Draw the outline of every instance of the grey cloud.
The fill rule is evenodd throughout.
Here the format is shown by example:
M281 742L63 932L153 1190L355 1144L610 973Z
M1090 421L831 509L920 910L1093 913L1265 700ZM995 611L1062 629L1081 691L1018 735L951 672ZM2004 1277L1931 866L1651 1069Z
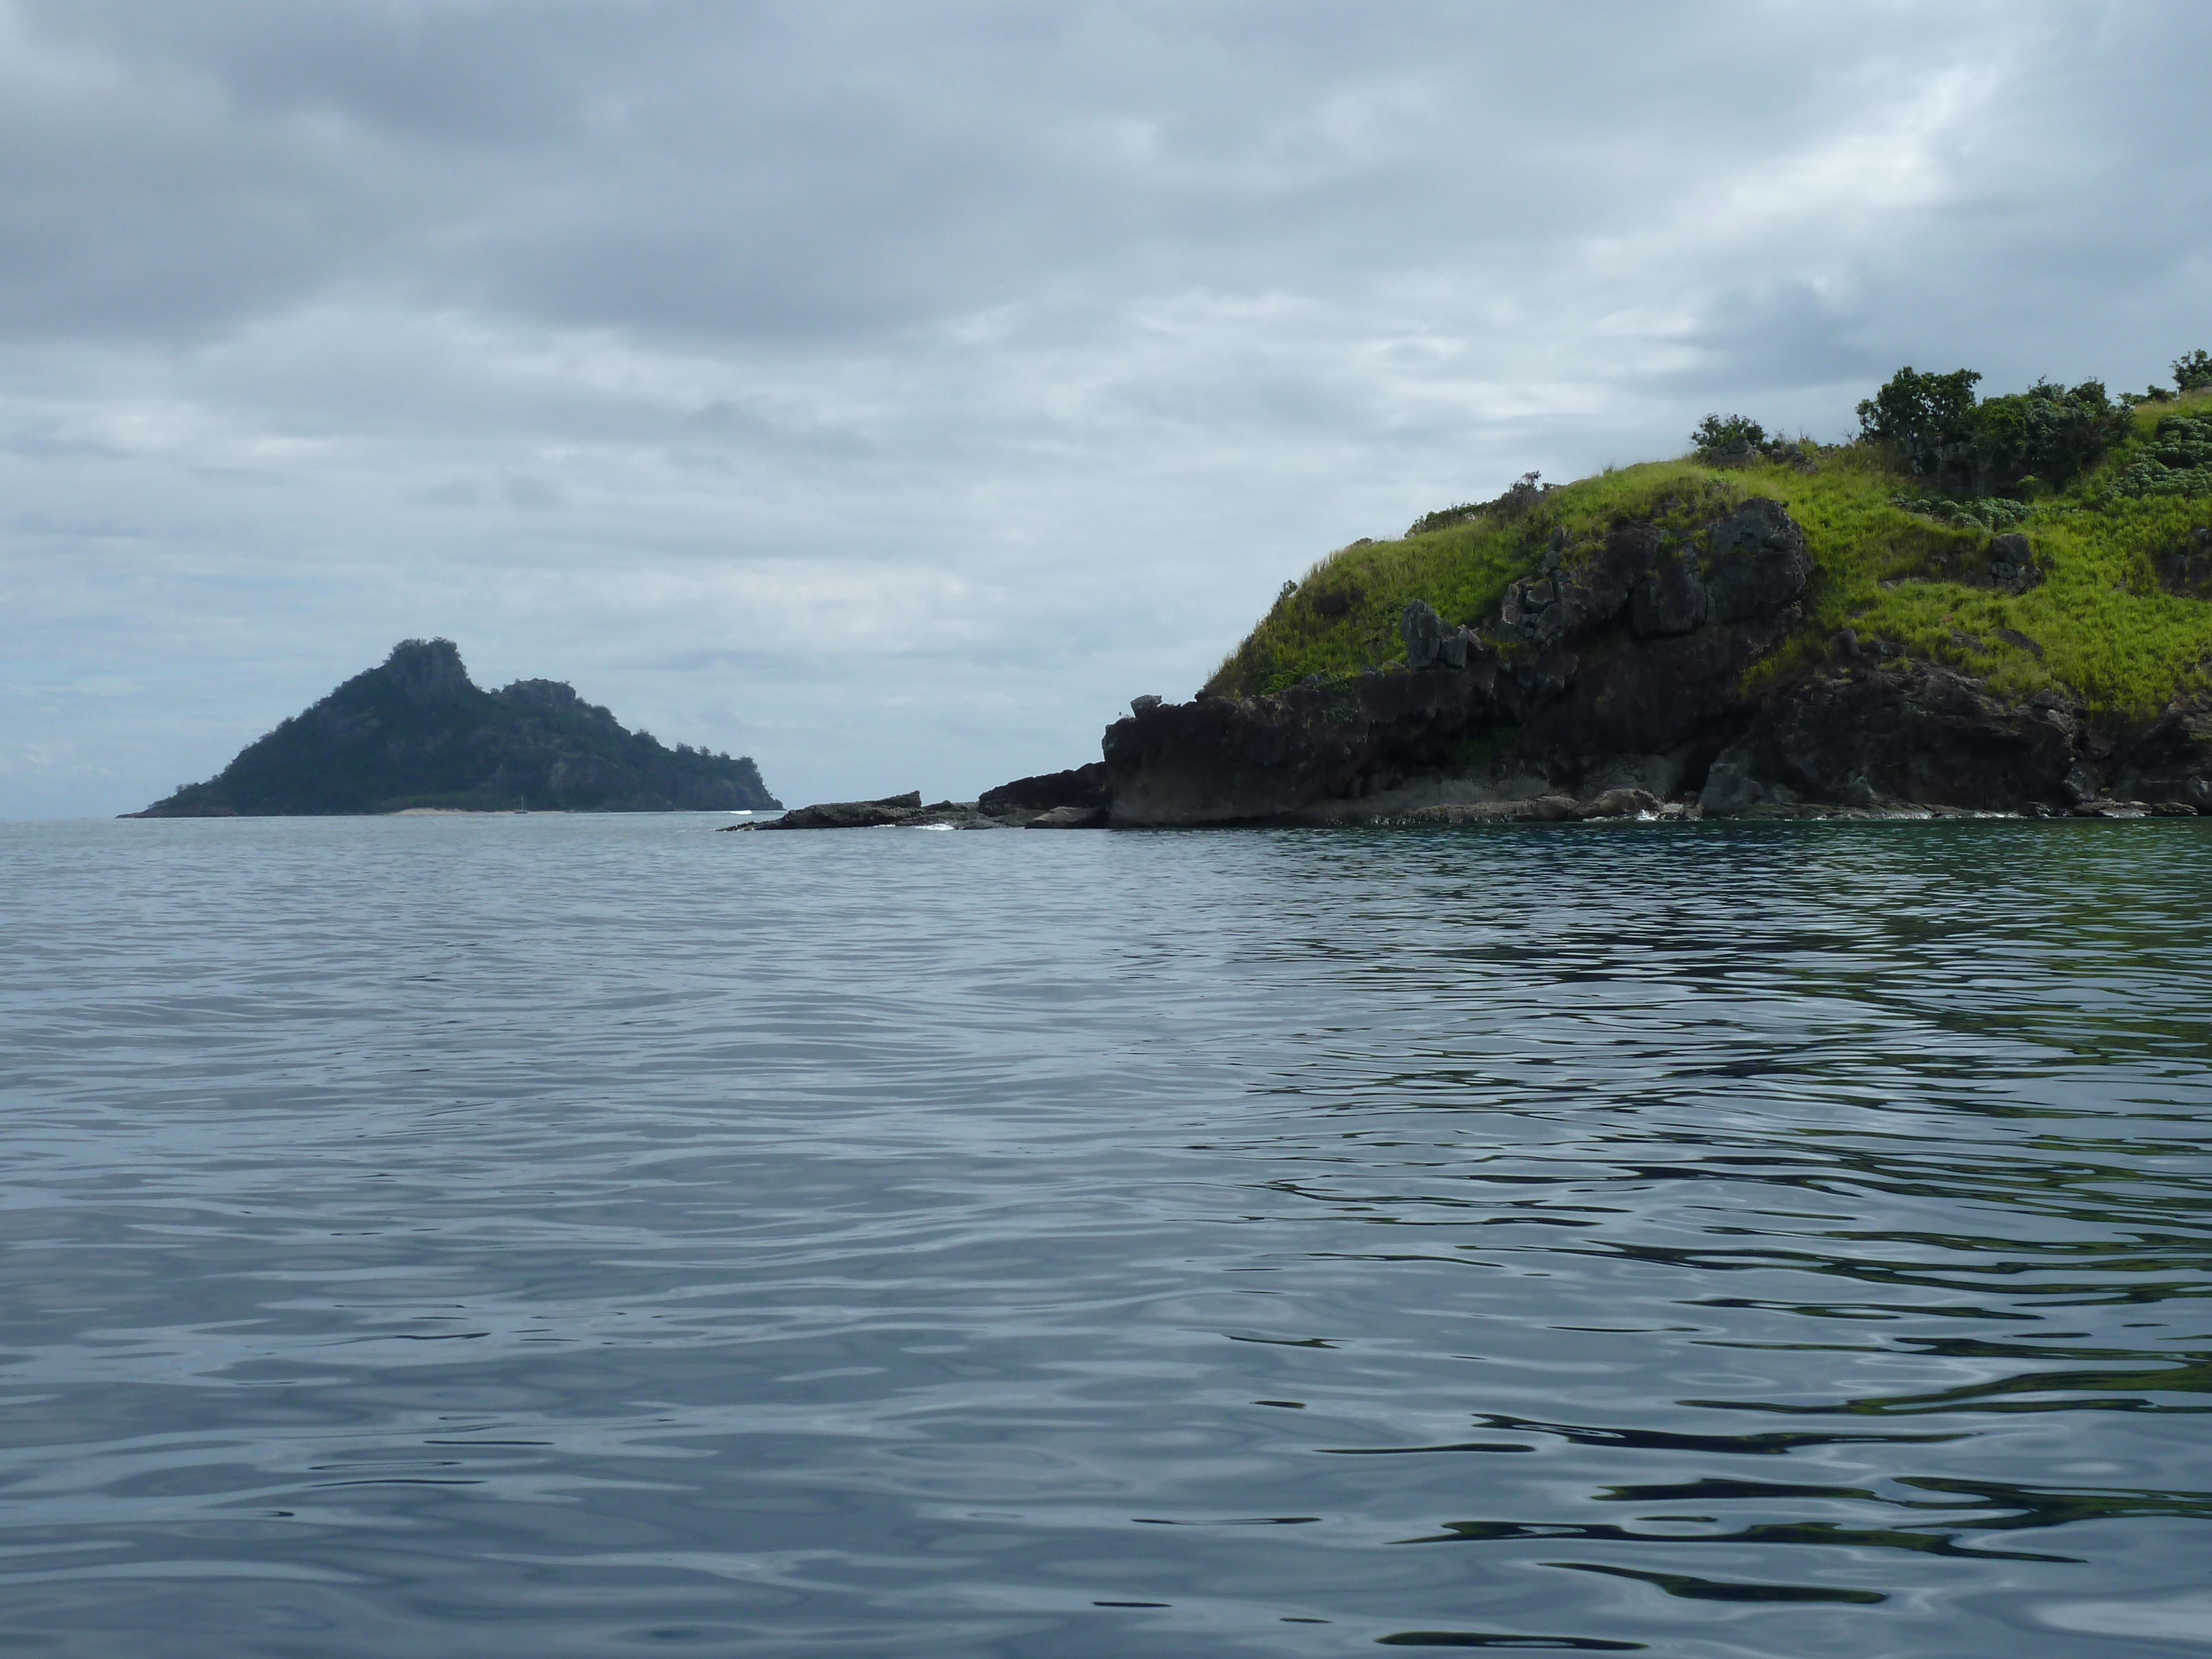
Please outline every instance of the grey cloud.
M148 81L185 79L203 83L246 116L333 116L367 130L414 142L474 145L540 143L570 133L587 104L592 82L639 37L637 14L620 6L538 0L528 6L453 4L434 0L380 4L302 6L286 0L215 0L185 9L144 4L142 0L29 0L14 9L49 41L116 61Z
M33 34L122 71L64 102L64 143L25 123L17 155L84 154L87 131L104 134L112 171L57 179L58 195L129 212L79 225L56 203L33 222L55 254L47 306L17 312L25 323L91 325L103 306L126 328L222 317L338 283L384 283L428 301L514 309L568 323L755 339L890 328L1067 283L1087 290L1277 283L1355 292L1380 270L1448 265L1460 248L1533 251L1611 222L1634 222L1678 193L1684 171L1723 178L1888 92L1859 53L1856 77L1822 73L1822 28L1714 29L1704 8L1569 13L1471 27L1462 9L1432 4L1351 15L1336 7L1107 8L1061 13L1018 4L810 8L502 4L369 7L78 5L36 7ZM1905 82L1931 46L1925 28L1893 70ZM118 246L162 250L160 264L116 257Z
M2211 335L2201 297L2212 252L2212 168L2194 131L2212 15L2046 4L1471 8L1460 4L617 3L616 0L0 0L0 570L13 603L0 649L46 664L8 718L37 741L0 755L0 811L136 806L411 633L453 633L481 675L561 673L668 738L756 749L774 787L796 795L907 786L968 789L1089 752L1098 723L1133 690L1187 691L1288 575L1327 549L1540 468L1553 477L1674 449L1709 407L1838 433L1855 399L1898 362L1972 362L1997 383L2097 373L2133 385Z

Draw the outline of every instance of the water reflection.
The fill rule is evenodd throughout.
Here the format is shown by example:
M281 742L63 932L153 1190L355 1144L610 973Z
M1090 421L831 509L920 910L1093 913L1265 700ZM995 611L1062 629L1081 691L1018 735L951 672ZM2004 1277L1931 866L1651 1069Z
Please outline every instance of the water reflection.
M2193 1651L2207 1506L2208 1074L2212 823L1597 827L1425 834L712 837L690 820L507 819L0 827L4 1164L5 1601L9 1629L64 1654L289 1654L714 1652L1055 1655L1334 1654L1377 1644L1740 1656Z

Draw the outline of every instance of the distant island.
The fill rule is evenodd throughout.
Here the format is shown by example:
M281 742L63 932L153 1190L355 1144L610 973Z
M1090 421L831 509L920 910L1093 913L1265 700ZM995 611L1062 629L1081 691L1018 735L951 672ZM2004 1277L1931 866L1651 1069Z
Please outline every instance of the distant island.
M567 683L532 678L489 692L472 683L453 641L434 639L401 641L381 665L357 675L242 750L214 779L183 787L131 817L386 814L411 810L648 811L777 810L753 760L678 744L672 750L647 732L627 731L605 708L582 701Z

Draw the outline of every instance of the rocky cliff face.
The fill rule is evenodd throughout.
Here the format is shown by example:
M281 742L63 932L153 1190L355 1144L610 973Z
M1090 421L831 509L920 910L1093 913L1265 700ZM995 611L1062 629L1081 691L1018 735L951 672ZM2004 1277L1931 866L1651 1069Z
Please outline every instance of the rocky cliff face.
M1802 621L1798 602L1813 569L1802 530L1774 500L1754 499L1687 533L1632 524L1573 545L1554 541L1540 574L1511 584L1492 625L1453 629L1419 601L1406 607L1407 665L1345 682L1310 683L1255 698L1204 695L1185 705L1143 697L1103 737L1110 822L1132 826L1447 816L1589 816L1600 801L1623 811L1673 798L1710 815L1916 804L1998 811L2120 811L2128 799L2175 811L2212 805L2212 709L2179 702L2142 730L2099 729L2058 692L2014 703L1968 677L1930 664L1883 657L1839 635L1829 664L1747 695L1746 673ZM2036 577L2023 538L1996 547L1989 580L2016 585Z

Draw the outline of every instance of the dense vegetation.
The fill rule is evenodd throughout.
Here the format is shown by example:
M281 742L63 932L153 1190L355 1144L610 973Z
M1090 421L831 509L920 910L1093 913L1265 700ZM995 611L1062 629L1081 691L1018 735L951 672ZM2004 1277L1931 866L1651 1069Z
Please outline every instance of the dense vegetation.
M384 664L353 678L243 750L215 779L180 789L147 811L147 816L380 814L411 808L479 810L720 810L774 808L753 760L678 745L670 750L648 732L626 731L606 708L584 702L564 683L532 679L488 692L472 684L452 641L416 640L396 646Z
M2069 389L2041 380L2024 392L1978 400L1972 388L1983 377L1970 369L1924 376L1907 367L1857 408L1863 438L1896 454L1915 475L1930 477L1941 490L1972 498L1996 494L2033 495L2039 487L2063 487L2076 479L2130 433L2129 412L2109 398L2102 383L2093 380Z
M1293 584L1208 683L1212 690L1251 696L1312 677L1332 679L1404 660L1397 622L1407 600L1424 599L1452 623L1491 623L1509 582L1535 573L1547 549L1640 520L1688 532L1749 495L1778 498L1805 528L1815 567L1800 627L1755 672L1775 678L1824 660L1841 628L1894 651L1960 667L2019 696L2059 686L2101 712L2134 716L2161 705L2212 659L2212 594L2201 577L2212 542L2212 367L2200 351L2174 364L2178 391L2111 399L2096 381L1976 400L1972 371L1931 376L1904 369L1861 408L1862 434L1846 445L1774 441L1745 416L1708 416L1686 458L1624 468L1553 489L1528 476L1499 499L1427 515L1399 540L1359 542L1328 556ZM2038 580L2021 589L1990 581L1991 537L2025 533L2034 550Z

